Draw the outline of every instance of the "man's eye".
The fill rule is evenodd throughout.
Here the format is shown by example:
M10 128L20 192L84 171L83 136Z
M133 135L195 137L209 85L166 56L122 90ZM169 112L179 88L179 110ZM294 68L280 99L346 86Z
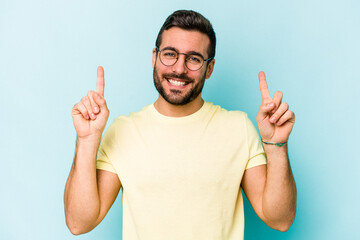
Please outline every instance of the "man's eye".
M165 52L162 54L166 57L176 57L176 53L172 52Z
M189 56L188 58L188 62L189 61L192 63L201 63L201 59L197 56Z

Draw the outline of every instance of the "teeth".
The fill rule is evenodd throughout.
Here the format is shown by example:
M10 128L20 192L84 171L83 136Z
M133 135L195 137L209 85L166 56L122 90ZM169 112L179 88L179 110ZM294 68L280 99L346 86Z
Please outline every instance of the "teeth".
M178 81L170 79L168 81L173 85L178 86L182 86L186 85L186 82Z

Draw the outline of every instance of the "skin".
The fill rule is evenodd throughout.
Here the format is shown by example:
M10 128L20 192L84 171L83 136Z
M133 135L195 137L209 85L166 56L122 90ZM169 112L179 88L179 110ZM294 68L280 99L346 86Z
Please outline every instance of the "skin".
M96 170L96 154L109 114L104 95L104 71L102 67L97 68L97 92L91 91L72 108L73 121L77 134L76 151L71 171L66 184L64 198L66 222L72 234L81 234L90 231L100 223L107 213L116 198L121 187L121 183L117 175L108 171ZM264 145L268 164L251 168L245 171L241 185L245 193L258 216L269 226L280 231L286 231L291 225L294 219L296 208L296 187L289 163L286 145L279 147L271 145ZM153 49L152 65L154 69L154 83L163 89L166 99L160 94L154 105L158 112L166 116L175 117L181 117L189 115L199 110L204 103L200 93L185 105L173 105L171 101L182 102L190 92L198 90L211 75L216 61L212 60L197 71L190 71L185 66L185 58L182 54L174 66L165 66L159 62L155 49ZM269 93L264 72L259 72L260 91L263 100L257 116L257 121L262 140L269 142L287 142L295 121L295 116L289 109L287 104L282 102L282 93L277 91L272 99ZM206 35L196 31L188 31L174 27L163 32L163 38L160 48L171 47L181 53L198 52L208 59L207 50L210 43L209 39ZM189 81L187 85L183 87L173 86L167 81L169 76L178 81ZM186 76L186 80L178 76Z
M73 121L77 134L77 138L76 151L72 168L65 187L64 200L66 223L71 232L75 235L88 232L100 223L108 211L115 200L121 187L121 183L117 175L113 173L96 169L96 155L100 140L109 115L109 111L104 98L104 71L102 67L98 67L97 72L97 90L88 92L87 96L83 97L80 102L75 105L72 110Z
M196 88L198 84L203 86L204 80L210 78L213 71L215 60L211 60L207 66L205 62L201 69L194 71L188 70L185 65L185 55L180 55L178 60L174 66L166 66L161 63L156 53L156 49L153 49L152 65L154 69L154 74L160 75L158 80L153 81L159 81L159 83L170 98L183 98L191 91ZM163 32L163 36L161 46L159 46L160 50L167 47L171 47L182 53L190 53L191 51L195 51L201 54L206 59L208 58L207 51L210 41L206 35L196 31L186 31L177 27L173 27ZM160 94L154 105L158 112L166 116L175 117L181 117L189 115L200 109L204 102L201 96L201 91L198 96L189 103L185 105L174 105L165 100ZM170 85L166 79L161 76L165 74L185 75L194 81L191 82L182 89ZM175 94L171 92L174 90L180 91L180 93ZM175 80L184 81L183 79L175 78Z
M268 164L251 168L245 171L241 185L246 195L258 216L269 226L274 229L281 231L287 231L290 227L294 220L296 211L296 187L288 157L287 144L280 147L272 145L263 144L267 158ZM294 113L290 111L287 103L282 102L283 93L279 91L275 93L273 98L271 98L268 88L264 72L259 72L259 82L262 99L262 103L256 118L261 137L265 142L280 143L287 142L295 121L295 117Z

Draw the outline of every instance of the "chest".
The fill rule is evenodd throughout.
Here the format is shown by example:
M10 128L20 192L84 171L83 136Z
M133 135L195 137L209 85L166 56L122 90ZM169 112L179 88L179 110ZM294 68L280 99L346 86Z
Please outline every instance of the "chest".
M239 187L248 157L248 151L245 137L240 132L232 131L224 132L218 129L196 127L186 128L188 127L177 128L173 126L165 127L163 125L160 131L157 127L149 128L145 131L139 131L132 133L134 139L128 143L120 158L119 167L120 177L123 187L141 192L151 190L152 193L171 192L175 193L181 189L183 195L185 190L190 194L200 194L204 191L233 188L239 188Z

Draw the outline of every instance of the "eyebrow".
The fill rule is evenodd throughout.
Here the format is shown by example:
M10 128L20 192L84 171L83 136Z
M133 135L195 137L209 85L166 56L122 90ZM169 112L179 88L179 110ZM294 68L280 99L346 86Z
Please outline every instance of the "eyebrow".
M202 57L204 59L205 59L203 55L201 53L194 51L190 51L184 54L191 55L196 55ZM161 50L171 50L175 51L179 53L178 49L177 49L173 47L168 46L166 47L165 47Z

